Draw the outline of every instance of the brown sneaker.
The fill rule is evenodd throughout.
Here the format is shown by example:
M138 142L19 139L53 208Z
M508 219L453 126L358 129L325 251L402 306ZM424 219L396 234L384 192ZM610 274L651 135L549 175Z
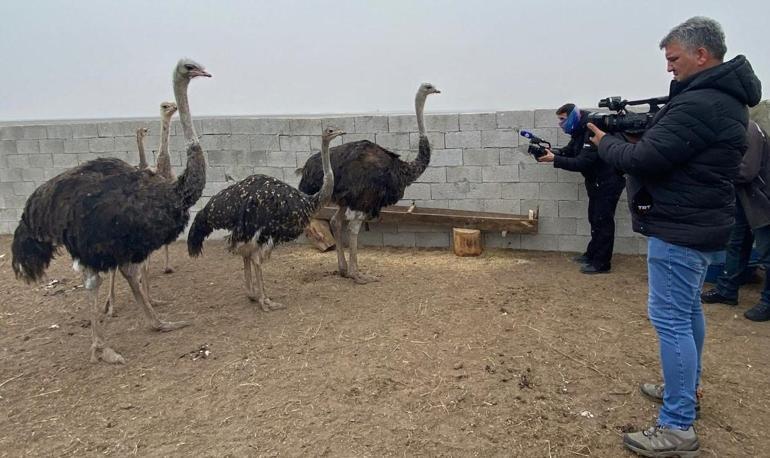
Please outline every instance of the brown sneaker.
M624 435L623 442L627 448L640 455L648 457L669 457L692 458L699 455L699 444L698 439L693 427L691 426L686 430L654 426L644 431L633 433L628 433Z

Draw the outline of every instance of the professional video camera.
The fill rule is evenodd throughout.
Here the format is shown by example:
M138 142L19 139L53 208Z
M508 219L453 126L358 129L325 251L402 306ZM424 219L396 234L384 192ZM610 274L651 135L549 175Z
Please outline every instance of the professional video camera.
M660 105L667 103L669 97L655 97L646 99L629 101L623 99L619 96L614 96L599 100L598 106L602 108L606 108L617 113L609 113L593 112L588 115L588 122L592 123L602 130L609 133L620 132L632 134L641 134L648 128L654 116L660 109ZM644 105L649 104L649 110L645 113L629 112L626 107L629 106Z
M520 130L520 135L524 137L529 139L530 143L527 152L537 159L547 154L546 149L551 149L551 143L542 139L538 137L534 134L529 131L525 130Z

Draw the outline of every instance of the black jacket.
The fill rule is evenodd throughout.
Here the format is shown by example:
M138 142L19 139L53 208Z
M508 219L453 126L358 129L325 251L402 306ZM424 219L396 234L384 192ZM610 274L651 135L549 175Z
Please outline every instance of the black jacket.
M584 176L586 184L596 188L602 185L609 184L622 187L623 179L617 169L599 158L598 150L589 139L590 132L586 126L589 112L581 110L581 119L579 125L571 136L569 143L564 147L554 151L554 167L575 172L579 172Z
M653 120L652 125L635 145L614 137L605 136L599 146L599 154L602 159L628 174L627 188L635 231L674 244L706 251L722 250L728 239L735 213L733 180L737 177L739 164L746 147L747 105L755 106L761 98L761 84L744 55L700 72L681 82L672 81L668 101Z
M747 149L744 155L739 168L739 176L735 183L736 193L751 228L756 229L770 225L770 175L770 145L766 134L756 122L750 120L747 135Z

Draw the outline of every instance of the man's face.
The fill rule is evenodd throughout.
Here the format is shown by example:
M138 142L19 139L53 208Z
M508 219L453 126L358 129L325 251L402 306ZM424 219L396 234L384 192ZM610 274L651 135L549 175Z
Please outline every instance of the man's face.
M569 116L565 113L560 113L556 115L559 121L559 125L562 125L567 118Z
M707 51L703 48L699 48L695 50L689 50L677 42L673 42L665 46L665 55L667 62L667 71L673 73L675 80L682 81L706 68L704 66L708 60Z

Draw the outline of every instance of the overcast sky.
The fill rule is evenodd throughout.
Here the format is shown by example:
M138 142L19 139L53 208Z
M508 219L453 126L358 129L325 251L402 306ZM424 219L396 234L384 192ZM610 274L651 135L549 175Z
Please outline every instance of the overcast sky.
M473 111L550 108L571 100L582 106L595 106L597 99L611 95L640 98L666 94L670 78L658 43L671 27L694 15L707 15L720 21L727 35L728 59L745 53L766 89L770 86L770 43L767 32L770 4L767 0L738 1L682 0L507 1L503 0L330 0L280 1L218 0L117 0L3 0L0 4L0 54L3 60L0 76L0 120L137 117L156 116L160 100L172 99L170 75L177 58L188 55L206 66L215 78L194 81L189 91L194 116L382 112L409 112L417 85L430 80L444 93L430 99L426 111Z

